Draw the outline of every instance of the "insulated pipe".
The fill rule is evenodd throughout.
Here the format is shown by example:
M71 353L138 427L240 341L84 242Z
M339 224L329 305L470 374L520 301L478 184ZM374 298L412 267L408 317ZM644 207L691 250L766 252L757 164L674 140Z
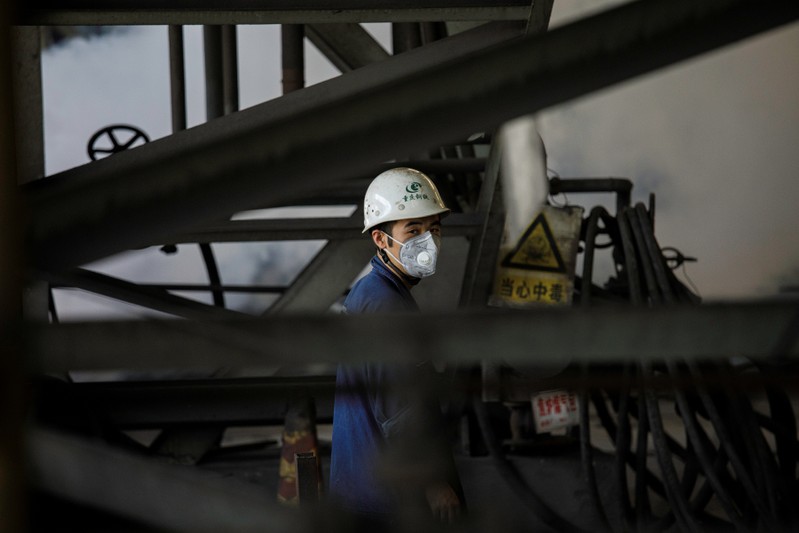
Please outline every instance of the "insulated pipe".
M499 134L502 141L502 160L503 168L501 173L503 196L506 212L506 239L508 243L515 243L545 205L549 192L549 182L547 176L546 153L543 141L538 133L532 115L528 115L508 122L500 128Z

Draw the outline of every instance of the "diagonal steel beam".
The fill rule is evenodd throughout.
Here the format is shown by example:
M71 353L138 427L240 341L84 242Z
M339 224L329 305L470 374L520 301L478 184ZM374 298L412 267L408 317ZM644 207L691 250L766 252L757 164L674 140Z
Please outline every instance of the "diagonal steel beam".
M391 56L360 24L354 23L312 24L306 26L306 35L318 50L341 72L346 72L387 59Z
M511 118L533 112L796 20L799 16L799 4L774 1L730 0L654 0L632 3L549 32L464 54L462 48L456 60L432 62L431 57L456 41L445 40L351 73L342 86L316 85L318 99L301 105L292 95L134 149L34 184L26 190L33 217L27 234L33 263L62 267L86 262L219 216L255 205L277 203L303 189L356 174L399 153L413 153L492 128Z
M27 25L103 25L164 24L290 24L338 22L463 21L524 20L530 11L530 0L405 0L401 3L393 0L340 0L333 2L314 0L228 0L222 5L214 0L28 0L19 4L21 11L21 23Z
M70 271L49 272L37 271L37 277L47 281L51 284L79 288L90 292L180 317L191 319L231 318L244 317L248 315L220 307L207 305L190 299L177 296L159 288L147 287L95 272L82 269L74 269Z
M309 265L302 271L292 284L268 310L269 314L284 312L325 312L345 291L348 286L368 262L370 257L374 252L372 245L359 235L362 239L333 241L328 242Z

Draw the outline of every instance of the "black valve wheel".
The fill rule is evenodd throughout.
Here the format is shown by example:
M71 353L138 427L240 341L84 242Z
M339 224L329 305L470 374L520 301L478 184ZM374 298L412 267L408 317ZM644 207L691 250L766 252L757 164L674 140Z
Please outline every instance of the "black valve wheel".
M146 133L136 127L128 125L117 124L105 127L95 133L90 139L87 146L88 154L92 162L108 156L149 142L150 140Z

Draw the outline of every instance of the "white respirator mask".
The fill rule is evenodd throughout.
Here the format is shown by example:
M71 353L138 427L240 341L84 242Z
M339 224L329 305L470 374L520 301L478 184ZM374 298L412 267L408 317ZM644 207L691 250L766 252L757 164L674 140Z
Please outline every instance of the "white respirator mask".
M403 243L387 234L385 235L389 238L400 244L400 258L395 257L388 249L384 249L391 257L400 263L409 276L420 278L424 278L435 274L437 258L440 248L440 237L427 231L423 234L414 237Z

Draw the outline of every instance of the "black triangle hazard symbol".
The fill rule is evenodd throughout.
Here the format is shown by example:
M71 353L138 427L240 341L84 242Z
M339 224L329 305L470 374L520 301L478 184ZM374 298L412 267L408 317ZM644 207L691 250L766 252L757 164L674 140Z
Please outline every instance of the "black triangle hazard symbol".
M501 266L509 268L566 273L566 268L544 214L540 213L534 220L519 240L515 248L503 259Z

